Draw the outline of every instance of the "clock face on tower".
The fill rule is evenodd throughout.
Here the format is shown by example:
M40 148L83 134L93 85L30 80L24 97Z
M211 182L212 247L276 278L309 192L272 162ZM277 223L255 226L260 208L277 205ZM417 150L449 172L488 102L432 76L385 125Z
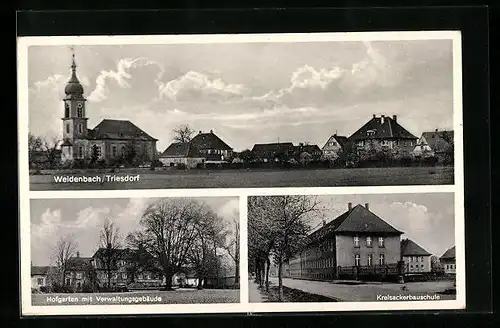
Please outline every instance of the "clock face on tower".
M78 109L80 109L84 106L83 105L82 103L78 103L77 106Z

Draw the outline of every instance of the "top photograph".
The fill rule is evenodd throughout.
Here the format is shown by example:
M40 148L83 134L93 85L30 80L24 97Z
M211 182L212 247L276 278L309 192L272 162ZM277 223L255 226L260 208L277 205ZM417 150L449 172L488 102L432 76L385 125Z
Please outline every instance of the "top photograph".
M456 179L455 161L461 157L461 93L460 34L456 32L381 32L377 33L344 33L243 35L92 37L27 37L18 39L19 140L20 178L32 191L71 190L172 189L225 188L322 187L419 185L453 185Z

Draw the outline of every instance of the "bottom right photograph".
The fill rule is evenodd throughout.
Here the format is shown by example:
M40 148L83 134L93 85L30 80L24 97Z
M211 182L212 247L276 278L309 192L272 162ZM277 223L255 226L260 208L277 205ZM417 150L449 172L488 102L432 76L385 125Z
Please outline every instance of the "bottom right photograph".
M456 233L454 193L432 193L403 194L307 195L248 196L248 283L249 303L278 302L431 301L456 299L456 276L455 239Z

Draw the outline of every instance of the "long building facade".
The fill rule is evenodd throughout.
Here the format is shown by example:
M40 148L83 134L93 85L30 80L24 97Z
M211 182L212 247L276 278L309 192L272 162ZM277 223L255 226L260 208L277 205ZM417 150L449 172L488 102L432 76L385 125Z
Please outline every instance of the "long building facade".
M375 275L380 276L400 274L404 268L401 259L401 250L400 243L402 232L393 227L370 211L368 204L354 206L349 202L347 211L311 234L309 237L310 241L304 249L289 260L285 275L292 278L318 280L331 280L343 278L355 278L365 275Z

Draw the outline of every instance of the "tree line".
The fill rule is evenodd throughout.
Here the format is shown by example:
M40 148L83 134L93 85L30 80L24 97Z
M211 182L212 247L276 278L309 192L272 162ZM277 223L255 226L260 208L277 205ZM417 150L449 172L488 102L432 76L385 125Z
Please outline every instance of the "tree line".
M234 263L235 269L235 284L239 284L239 222L236 213L230 223L225 222L222 218L204 203L194 200L175 198L158 200L148 205L139 220L141 228L123 236L115 222L107 219L100 230L100 241L98 250L94 259L100 262L99 270L104 274L106 288L111 289L112 276L116 271L120 260L126 260L127 275L131 283L135 281L135 277L142 272L154 273L165 278L165 290L172 290L172 279L175 274L182 272L188 267L195 271L198 281L198 289L204 288L208 278L218 278L221 273L221 266L220 255L228 255ZM71 269L70 262L77 253L77 243L74 234L60 238L55 245L54 250L56 269L54 273L53 283L63 291L67 285L65 280ZM86 277L90 284L99 284L95 270L89 270Z

